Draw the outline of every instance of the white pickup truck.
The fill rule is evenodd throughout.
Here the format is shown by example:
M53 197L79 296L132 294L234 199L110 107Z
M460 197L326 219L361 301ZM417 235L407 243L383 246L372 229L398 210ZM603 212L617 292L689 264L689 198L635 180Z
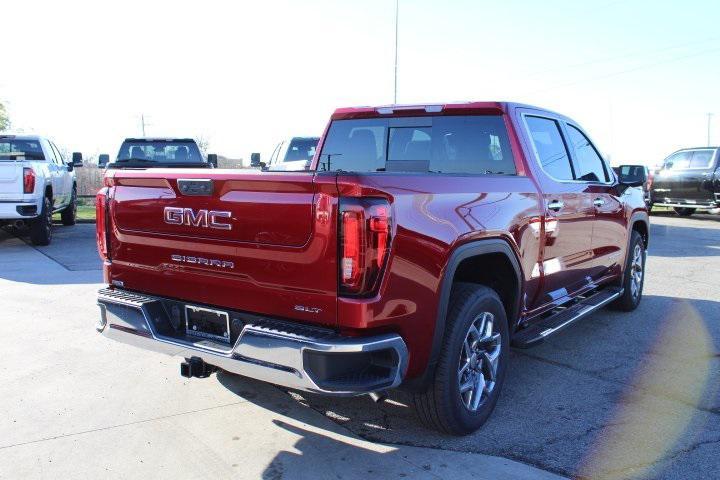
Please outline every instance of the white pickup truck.
M71 161L67 163L53 142L44 137L32 135L0 135L0 226L9 224L19 228L29 226L31 242L36 245L48 245L52 237L52 214L60 212L63 225L75 225L77 191L75 167L82 166L82 154L75 152Z

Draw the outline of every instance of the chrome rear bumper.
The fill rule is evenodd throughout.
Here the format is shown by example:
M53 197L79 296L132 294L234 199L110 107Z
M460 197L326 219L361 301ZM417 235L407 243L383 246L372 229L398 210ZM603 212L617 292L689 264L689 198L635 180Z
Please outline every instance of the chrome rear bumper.
M236 341L232 344L192 337L176 332L167 335L171 323L166 303L171 300L137 294L117 289L105 289L99 291L98 302L101 311L100 320L96 328L106 337L148 350L186 358L200 357L205 363L230 372L298 390L341 396L353 396L396 387L400 384L407 368L408 352L402 337L395 334L356 338L340 336L331 331L257 317L256 321L244 323Z

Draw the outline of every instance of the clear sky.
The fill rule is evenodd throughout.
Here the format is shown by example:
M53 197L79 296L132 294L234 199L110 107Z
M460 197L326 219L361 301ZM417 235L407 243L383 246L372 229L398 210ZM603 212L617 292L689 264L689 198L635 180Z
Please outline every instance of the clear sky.
M246 159L251 151L267 151L284 136L321 134L330 113L337 106L391 104L393 96L394 0L134 1L7 1L1 9L3 46L0 64L0 100L7 105L14 129L47 134L69 150L114 154L123 137L140 135L140 114L147 116L147 135L203 136L210 142L209 152ZM657 0L530 1L400 0L398 99L399 103L463 100L513 100L554 109L578 120L615 164L628 162L655 163L677 148L707 143L707 113L715 112L711 141L720 145L720 1L701 0L667 1Z

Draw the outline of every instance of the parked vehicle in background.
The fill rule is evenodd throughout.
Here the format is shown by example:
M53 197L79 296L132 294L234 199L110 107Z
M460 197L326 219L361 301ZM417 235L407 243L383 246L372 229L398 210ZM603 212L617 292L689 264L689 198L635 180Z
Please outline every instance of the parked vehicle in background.
M581 127L569 118L540 108L508 103L478 102L458 104L346 108L335 110L309 171L275 173L179 170L175 172L109 171L97 199L97 236L107 287L99 292L100 318L97 328L104 336L144 348L182 357L181 375L206 378L217 368L295 389L336 396L369 394L379 400L386 390L401 386L412 393L419 416L428 426L454 434L466 434L482 426L494 408L508 370L509 346L530 347L607 304L629 312L641 302L649 232L647 211L638 182L618 179Z
M196 141L190 138L127 138L122 142L117 156L114 160L107 163L106 169L133 168L213 168L217 166L217 155L209 154L207 159L203 157Z
M690 216L698 210L714 210L720 208L720 180L719 147L701 147L680 150L666 158L662 167L655 176L651 191L652 205L672 207L679 216Z
M52 214L60 212L63 225L74 225L76 220L77 194L77 183L74 168L82 165L82 155L78 152L74 152L71 161L66 161L54 143L45 137L32 135L0 135L0 225L29 226L31 242L36 245L49 245L52 237Z
M264 164L260 160L259 154L255 153L251 155L251 166L256 167L261 167L269 171L300 171L308 169L314 156L319 139L319 137L293 137L279 143L274 150L268 163Z
M635 182L642 182L642 187L644 194L645 202L650 210L652 207L652 202L650 192L654 177L653 173L646 165L622 165L618 167L613 167L613 169L619 177L621 176L627 179L631 179Z

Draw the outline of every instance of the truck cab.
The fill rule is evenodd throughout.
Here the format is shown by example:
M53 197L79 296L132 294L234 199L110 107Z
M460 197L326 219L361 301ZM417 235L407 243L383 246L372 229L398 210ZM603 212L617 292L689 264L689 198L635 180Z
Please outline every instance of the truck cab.
M138 168L212 168L217 166L217 156L209 153L208 158L204 158L195 140L191 138L142 138L126 138L120 146L117 156L114 160L107 163L106 168L111 169Z
M264 168L269 171L299 171L308 169L315 154L316 148L320 138L318 137L292 137L277 144L270 157L269 161Z

